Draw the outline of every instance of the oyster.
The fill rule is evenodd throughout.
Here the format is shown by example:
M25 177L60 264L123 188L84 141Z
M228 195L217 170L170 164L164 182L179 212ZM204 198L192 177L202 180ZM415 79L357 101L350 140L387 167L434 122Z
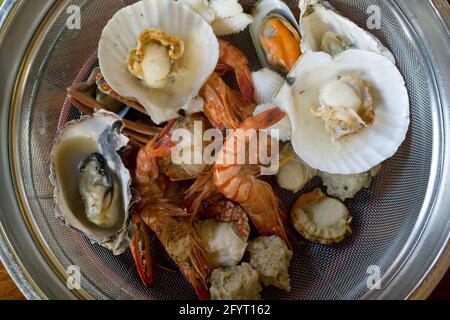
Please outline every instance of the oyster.
M301 11L300 22L300 28L302 40L301 48L303 53L311 51L316 52L322 51L331 55L335 55L349 49L356 49L365 50L378 53L383 55L390 60L395 63L395 59L391 52L385 47L381 43L375 36L361 28L347 18L342 16L333 8L329 2L318 0L300 0L299 5Z
M219 56L219 46L218 41L210 25L198 14L182 3L171 0L143 0L118 11L103 30L98 51L100 68L105 79L114 92L121 96L137 101L142 105L155 123L159 124L180 117L180 109L188 114L203 109L203 101L197 97L201 88L216 68Z
M98 243L108 248L116 255L124 252L129 247L129 210L132 200L130 188L131 180L130 174L122 162L118 151L128 144L128 139L121 132L123 124L120 118L116 114L101 110L90 117L84 117L80 120L71 122L60 131L52 152L51 179L54 189L55 206L57 216L63 218L67 225L79 230L85 234L93 243Z
M295 64L301 55L301 39L298 25L295 18L287 5L281 1L263 0L257 3L253 10L254 22L251 26L251 33L256 50L261 63L266 67L271 67L285 74L287 74Z
M331 245L341 241L352 232L350 227L351 219L350 214L346 206L339 200L326 196L319 188L312 192L304 195L297 201L291 213L291 221L296 230L305 238L311 241Z

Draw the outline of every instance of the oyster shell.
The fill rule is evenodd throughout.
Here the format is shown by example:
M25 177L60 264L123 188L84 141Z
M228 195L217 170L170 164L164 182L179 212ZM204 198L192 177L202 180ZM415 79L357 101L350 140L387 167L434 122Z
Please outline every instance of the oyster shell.
M250 28L252 39L261 64L265 67L272 68L285 74L287 74L301 55L300 43L301 41L299 27L294 16L289 8L284 2L277 0L261 0L255 6L252 13L254 21Z
M172 119L178 118L181 109L190 114L193 109L197 110L202 109L203 104L202 100L197 98L200 89L215 69L219 56L219 48L218 41L210 25L198 14L182 3L171 0L143 0L118 11L103 30L98 52L101 71L106 81L116 93L121 96L136 100L142 105L155 123L159 124ZM184 53L180 58L170 60L170 72L172 72L172 62L176 63L178 71L176 77L169 77L169 81L160 88L149 88L142 80L130 74L126 61L131 48L136 48L138 39L142 32L149 29L158 29L167 35L179 37L184 43ZM161 57L167 57L163 53Z
M319 188L312 192L304 195L297 201L291 213L291 221L296 230L305 238L311 241L329 245L337 243L343 240L346 236L350 234L351 230L350 226L351 220L350 214L346 206L339 200L326 196Z
M329 2L318 0L300 0L299 5L301 11L300 22L300 28L302 40L301 48L303 53L311 51L316 52L322 51L332 55L335 55L349 49L356 49L365 50L381 54L390 60L395 64L395 59L393 55L375 36L361 28L349 19L341 15L333 8Z
M91 117L84 117L80 120L70 122L59 133L51 155L52 161L50 178L54 188L56 215L64 220L67 225L81 231L94 243L98 243L108 248L116 255L123 253L129 247L129 208L132 202L132 197L130 189L131 177L121 160L118 151L128 144L128 139L121 132L123 124L119 116L101 109Z

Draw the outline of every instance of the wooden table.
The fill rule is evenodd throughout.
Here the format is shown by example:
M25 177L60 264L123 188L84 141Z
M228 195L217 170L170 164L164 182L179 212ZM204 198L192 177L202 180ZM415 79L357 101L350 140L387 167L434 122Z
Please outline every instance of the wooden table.
M23 300L24 298L20 291L18 290L1 264L0 265L0 300ZM450 300L450 271L449 271L438 286L430 297L430 299L446 300Z

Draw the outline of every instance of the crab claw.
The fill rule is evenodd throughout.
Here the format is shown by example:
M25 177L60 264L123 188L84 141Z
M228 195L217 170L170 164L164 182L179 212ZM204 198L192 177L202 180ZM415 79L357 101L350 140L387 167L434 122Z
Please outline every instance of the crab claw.
M153 275L153 269L150 250L150 242L149 229L142 220L139 215L133 215L132 222L135 227L135 229L130 246L131 248L132 255L134 259L137 271L140 277L143 284L147 287L151 286L154 282Z

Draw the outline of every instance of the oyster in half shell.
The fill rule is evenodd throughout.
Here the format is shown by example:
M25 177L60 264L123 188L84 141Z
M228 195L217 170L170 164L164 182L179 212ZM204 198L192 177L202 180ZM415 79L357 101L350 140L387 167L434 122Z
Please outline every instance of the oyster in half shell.
M129 210L132 200L130 188L131 179L130 174L122 162L118 151L128 144L128 138L121 133L123 123L117 115L102 110L89 117L68 123L60 132L52 152L51 181L54 186L54 195L56 211L56 215L64 220L67 225L81 231L94 243L98 243L108 248L116 255L123 253L129 246Z
M379 53L395 63L395 59L393 55L374 35L363 29L347 18L343 16L334 9L328 1L316 0L299 0L299 6L301 11L300 22L300 28L302 40L301 48L303 53L311 51L316 52L323 51L333 56L350 49L359 49Z

